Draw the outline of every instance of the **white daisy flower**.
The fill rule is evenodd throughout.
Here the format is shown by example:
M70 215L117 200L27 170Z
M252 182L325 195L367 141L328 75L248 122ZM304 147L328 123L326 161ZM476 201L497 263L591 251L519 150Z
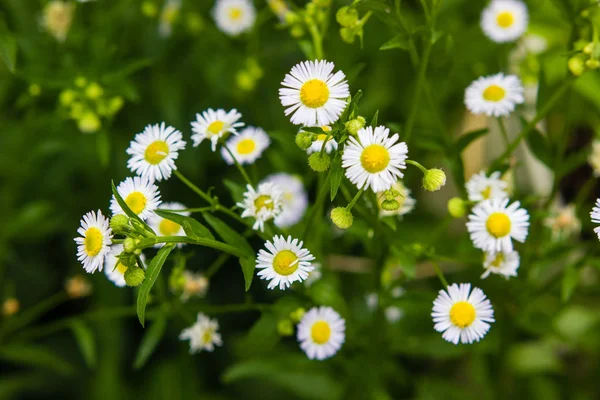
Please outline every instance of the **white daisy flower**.
M471 284L451 284L446 290L440 290L438 295L433 304L432 316L435 324L434 329L438 332L443 332L442 337L447 341L456 344L460 341L461 343L470 344L483 338L489 330L491 322L494 322L493 314L494 314L491 304L481 289L475 287L471 292Z
M345 340L345 321L337 312L330 307L315 307L306 312L297 326L297 339L302 349L310 359L324 360L331 357L336 354L343 344Z
M178 158L178 151L184 149L186 144L182 139L182 133L176 129L170 126L165 126L164 122L160 124L147 125L142 133L137 133L126 152L131 156L127 165L130 170L138 175L147 178L150 182L165 180L170 178L172 171L177 169L174 161Z
M311 154L316 152L320 152L322 148L324 143L328 136L327 134L318 134L316 139L307 150L307 154ZM338 148L338 143L333 137L329 137L325 146L325 153L329 154Z
M395 286L391 291L391 294L392 298L399 298L403 296L406 292L406 291L403 287L399 286Z
M147 178L141 177L128 177L117 186L117 191L129 208L143 220L145 220L151 216L156 208L161 204L160 195L157 186L150 182ZM124 212L113 195L110 207L113 215L124 214Z
M289 287L293 282L306 280L309 274L313 269L312 262L315 258L308 250L303 248L303 242L288 236L287 240L282 236L276 236L270 241L266 241L265 246L268 251L261 249L257 255L256 264L256 268L260 270L257 274L261 279L269 280L268 289L273 289L278 286L280 290L284 290Z
M102 270L105 256L111 252L110 248L112 237L112 231L109 225L109 220L98 210L97 212L91 211L84 215L81 221L81 226L77 231L80 236L74 239L78 246L77 251L78 260L82 263L84 268L87 273L94 273L97 269Z
M197 147L203 140L207 139L211 140L211 145L212 151L216 151L216 146L220 138L224 137L228 133L237 135L237 128L244 126L244 123L238 122L242 115L235 109L226 112L222 109L215 110L209 109L200 114L196 114L196 121L191 121L192 131L195 133L190 137L193 141L193 146Z
M209 281L203 273L197 273L187 270L183 270L183 279L184 281L182 294L180 298L182 302L186 302L192 297L197 297L201 298L205 296L208 290L209 285Z
M367 293L365 296L365 300L368 310L372 312L376 310L379 304L379 295L374 292L370 292L372 293Z
M264 231L264 223L278 216L282 210L282 194L279 187L270 182L264 182L259 184L256 191L251 185L247 185L247 192L245 192L243 201L236 205L244 209L241 218L252 217L256 219L253 227L254 230Z
M254 24L256 17L256 12L251 0L217 0L213 9L212 12L213 17L217 26L221 31L230 36L236 36L244 32L251 30Z
M278 173L266 177L263 182L270 182L279 188L282 193L281 199L282 203L282 210L274 219L275 225L280 228L287 228L296 224L302 219L308 206L308 196L301 179L299 177L285 173Z
M488 252L509 252L513 251L512 239L520 242L524 242L528 234L529 220L529 216L526 210L521 208L518 201L509 205L510 199L497 199L485 200L476 205L469 216L469 221L466 225L475 247Z
M215 319L211 319L202 313L198 313L196 322L190 327L183 330L179 336L179 340L190 340L190 353L192 354L204 350L211 352L214 350L215 346L222 346L222 341L221 336L217 331L219 328L219 322Z
M501 173L498 171L494 172L487 178L485 171L480 171L479 173L472 176L465 186L468 193L468 200L476 202L489 199L501 199L509 197L507 192L508 186L507 182L501 179Z
M342 167L346 169L346 177L360 189L372 189L375 193L390 189L396 181L404 176L401 170L406 168L405 160L407 160L408 148L405 142L398 142L399 138L398 134L389 137L389 129L379 125L374 130L371 126L358 130L358 139L350 137L342 155Z
M268 134L263 129L254 127L248 126L237 135L232 137L226 142L226 146L240 164L253 164L270 145L270 139ZM234 165L234 160L225 147L221 147L221 154L226 163L230 165Z
M526 5L523 2L514 0L493 0L483 11L481 17L481 27L484 33L488 38L497 43L501 43L515 41L524 34L527 29L528 21L528 14Z
M175 222L162 217L153 212L148 219L148 224L158 236L186 236L182 226ZM184 211L177 211L180 210L184 210L188 207L180 203L176 202L161 203L161 209L171 211L183 216L188 216L192 213ZM155 245L156 248L162 247L164 244L160 243ZM176 247L180 248L185 244L183 243L178 243Z
M492 76L482 77L471 83L465 92L465 106L474 114L484 114L490 117L508 116L515 109L516 105L524 103L524 89L521 82L518 77L511 75L505 76L502 72Z
M315 126L329 125L337 121L347 105L347 99L350 95L349 88L343 72L339 71L333 74L334 64L323 60L301 62L294 66L281 83L284 87L279 89L279 94L282 106L286 107L285 116L292 114L291 121L294 125Z
M560 201L553 203L550 211L550 215L544 219L544 225L552 230L552 237L554 240L558 240L562 238L567 238L573 235L580 233L581 229L581 223L577 216L576 211L575 204L562 205Z
M304 282L305 287L311 287L315 282L319 281L322 277L322 266L320 263L316 262L312 264L313 268L313 270L309 272L308 276Z
M394 324L400 320L404 315L404 311L400 308L395 306L389 306L384 310L384 314L386 318L386 319L389 323Z
M384 193L386 191L379 192L377 193L379 212L379 217L399 215L400 216L410 213L414 208L416 204L416 200L411 196L411 190L404 185L402 181L398 181L393 184L391 188L399 192L399 195L394 198L399 203L399 207L397 210L391 211L384 210L381 208L382 202L386 200Z
M592 143L592 150L588 158L588 162L593 169L593 173L595 177L600 177L600 139L595 139Z
M54 38L60 42L64 42L72 24L75 9L75 5L69 2L57 1L51 1L44 7L41 22L42 27L48 31Z
M178 18L182 5L182 0L166 0L162 9L161 13L159 17L159 28L158 26L159 35L164 38L169 37L172 33L173 29L173 25Z
M487 278L492 273L504 276L506 278L517 276L517 271L520 265L520 258L519 253L515 251L509 252L486 252L483 265L485 270L481 277L483 279Z
M600 224L600 198L598 199L597 199L594 207L593 208L591 214L590 212L591 220L593 223ZM594 230L600 240L600 227L595 227Z

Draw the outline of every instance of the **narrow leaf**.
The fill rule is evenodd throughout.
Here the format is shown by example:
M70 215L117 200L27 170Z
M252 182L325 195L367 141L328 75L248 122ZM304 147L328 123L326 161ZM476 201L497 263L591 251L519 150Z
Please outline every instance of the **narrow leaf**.
M380 50L386 50L397 49L408 50L410 47L409 36L403 33L394 37L380 47Z
M561 288L561 299L563 303L568 302L574 292L579 281L579 272L575 265L570 265L565 269L562 281Z
M340 152L337 152L335 156L331 165L330 192L330 200L333 201L337 195L343 176L343 169L341 165L341 157Z
M534 128L530 130L529 134L526 137L526 141L528 146L536 157L542 162L549 167L552 168L552 164L553 158L552 156L553 152L547 138L538 130ZM524 127L528 124L525 119L521 118L521 121Z
M187 236L193 239L204 238L214 239L214 237L208 228L207 228L195 219L191 217L178 214L175 212L166 211L162 210L156 210L155 213L161 217L172 221L182 226Z
M378 122L378 118L379 110L377 110L372 120L371 121L370 126L374 128L376 127Z
M203 216L205 220L217 233L226 243L238 248L240 250L244 252L249 258L254 258L255 252L245 238L225 223L216 217L208 213L204 213Z
M251 285L254 276L255 266L255 258L245 257L241 257L243 258L239 258L240 265L241 265L245 283L245 290L248 291Z
M16 63L17 47L17 43L14 37L10 31L9 31L4 22L0 23L0 58L6 65L8 69L11 73L15 72Z
M167 318L165 314L162 314L155 319L149 329L146 331L138 349L135 360L133 365L135 369L139 369L143 367L155 350L166 330Z
M44 368L55 372L62 375L71 375L75 372L73 366L49 349L45 347L37 345L30 345L10 344L12 345L0 348L0 359L11 363L33 367Z
M485 136L489 130L485 128L466 133L462 135L456 140L454 145L457 151L460 153L469 146L472 142L481 137Z
M168 256L174 247L172 244L168 244L159 249L157 255L152 260L148 266L144 281L140 287L137 299L137 311L138 319L143 327L145 323L145 312L149 294Z
M114 181L111 181L112 192L117 202L126 215L142 224L149 232L153 232L153 230L136 214L132 211L120 195L117 190L116 186L114 185Z
M77 342L83 358L89 368L95 368L97 359L96 348L96 344L93 332L85 323L79 320L76 320L71 323L71 329Z

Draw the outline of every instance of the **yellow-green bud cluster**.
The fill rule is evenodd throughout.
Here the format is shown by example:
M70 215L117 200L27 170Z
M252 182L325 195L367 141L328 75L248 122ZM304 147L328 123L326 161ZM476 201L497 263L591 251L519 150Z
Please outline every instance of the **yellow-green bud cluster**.
M277 327L278 333L282 336L292 336L294 332L294 327L292 321L289 319L282 319L278 321Z
M236 77L236 83L239 88L244 91L249 92L253 91L256 87L257 83L263 76L263 71L255 58L249 58L246 62L245 67L237 72Z
M331 162L330 156L326 153L316 152L309 156L308 161L310 167L316 172L323 172L328 170Z
M575 45L576 50L581 51L570 58L569 57L568 64L569 71L575 76L579 76L588 70L594 70L600 68L600 43L595 41L591 42L578 41Z
M353 43L356 37L362 38L364 33L363 31L363 27L371 15L371 12L367 13L362 19L359 19L359 12L352 6L346 6L339 8L336 14L336 20L341 25L340 34L342 40L348 43Z
M353 216L351 212L345 207L337 207L332 210L330 216L332 221L338 228L343 229L347 229L352 226L353 222Z
M290 313L290 318L293 322L298 323L303 317L306 311L304 308L300 307Z

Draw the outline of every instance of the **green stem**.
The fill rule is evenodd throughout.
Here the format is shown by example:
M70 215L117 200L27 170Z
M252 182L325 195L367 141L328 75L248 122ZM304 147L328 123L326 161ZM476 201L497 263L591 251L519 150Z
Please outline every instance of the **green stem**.
M428 41L421 60L418 73L417 84L412 106L406 125L405 130L405 142L409 142L413 129L416 118L417 112L419 108L419 101L424 83L427 69L432 48L432 45L430 41Z
M506 128L503 120L502 117L498 117L497 119L503 138L507 147L510 145L510 142Z
M351 211L354 206L356 202L364 192L364 188L361 188L356 194L346 208L349 211Z
M311 35L313 41L314 55L317 60L323 59L322 36L316 24L313 22L308 24L308 28Z
M174 170L174 174L186 185L193 191L208 202L208 203L213 204L213 200L210 196L195 185L180 172L178 170Z
M206 278L211 278L225 263L230 257L230 255L225 253L219 255L215 261L208 267L205 273Z
M245 256L244 252L233 246L210 239L202 238L193 239L185 236L163 236L143 239L137 244L137 248L142 249L154 246L155 244L166 243L182 243L198 245L212 248L228 253L237 257L241 257Z
M438 263L437 262L432 260L433 261L431 261L434 267L436 273L440 281L444 287L445 288L447 288L449 286L447 281Z
M225 144L224 143L224 147L228 153L232 158L237 168L240 172L247 183L251 186L253 186L253 184L250 178L243 167L242 166L238 161L234 154L230 151L229 147Z
M424 174L426 174L428 170L423 166L419 163L413 160L408 159L405 161L408 165L409 164L413 165L419 168L423 173Z

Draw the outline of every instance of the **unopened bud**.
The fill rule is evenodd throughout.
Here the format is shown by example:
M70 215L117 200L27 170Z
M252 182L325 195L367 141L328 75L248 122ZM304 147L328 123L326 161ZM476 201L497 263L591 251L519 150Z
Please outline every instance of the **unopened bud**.
M306 311L304 308L300 307L290 313L290 319L294 322L296 323L300 321L303 317Z
M129 231L130 227L129 226L129 219L126 215L122 214L118 214L113 216L110 220L110 227L115 234L123 234Z
M576 56L572 57L568 60L568 67L570 71L574 76L578 76L582 75L585 71L585 63L581 56Z
M351 212L345 207L335 207L331 212L330 216L332 221L338 228L343 229L347 229L352 226L353 222L353 216Z
M294 38L300 38L304 36L305 32L304 27L300 24L294 24L290 29L290 35Z
M446 175L441 169L433 168L426 171L422 181L423 188L428 191L437 191L446 184Z
M136 266L134 267L128 267L124 275L125 281L127 286L134 287L141 285L145 278L145 274L144 270Z
M84 113L81 117L78 122L78 127L81 132L86 133L93 133L99 130L101 126L101 122L97 115L93 111L89 111Z
M85 91L85 95L89 98L94 100L99 98L104 94L104 90L103 89L100 85L95 82L91 82L88 86Z
M20 305L19 301L15 298L10 297L12 298L8 298L3 302L2 307L2 314L7 317L11 316L15 314L19 311L20 307Z
M134 251L136 248L136 244L134 239L132 238L126 238L123 243L123 248L125 252L130 253L134 252Z
M400 205L400 203L396 200L395 199L389 200L385 199L387 200L382 201L381 206L382 209L386 211L395 211L399 209Z
M448 211L451 216L455 218L461 218L465 216L467 209L465 201L461 198L457 197L453 197L448 201L447 206Z
M291 320L287 319L283 319L278 321L277 327L278 333L282 336L292 336L294 332L294 328Z
M345 126L348 131L351 135L356 136L359 130L363 128L365 126L366 122L366 121L362 116L358 116L358 117L354 119L347 122L346 122Z
M352 7L346 6L339 9L336 14L336 19L338 23L344 27L351 27L357 23L359 15L357 10Z
M343 41L351 45L354 41L357 33L357 31L353 28L344 27L340 29L340 36Z
M59 100L62 106L67 106L71 104L72 104L76 97L76 92L70 89L66 89L61 92L59 96Z
M303 150L305 150L309 148L312 144L315 138L315 135L309 132L301 131L296 135L295 140L295 142L298 147Z
M588 55L591 55L594 49L594 44L593 42L589 42L583 49L583 52Z
M600 67L600 61L595 59L590 59L585 62L585 66L590 69L596 69Z
M331 162L330 158L328 154L319 152L315 152L309 156L308 161L310 167L316 172L322 172L327 171L329 167Z

